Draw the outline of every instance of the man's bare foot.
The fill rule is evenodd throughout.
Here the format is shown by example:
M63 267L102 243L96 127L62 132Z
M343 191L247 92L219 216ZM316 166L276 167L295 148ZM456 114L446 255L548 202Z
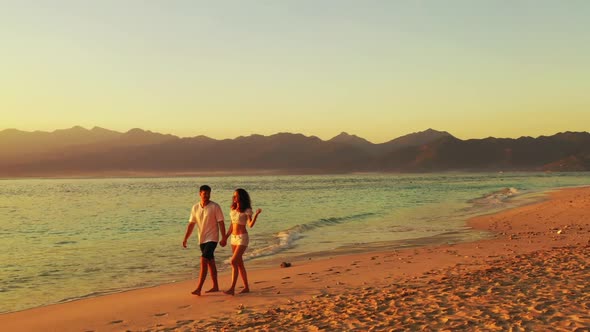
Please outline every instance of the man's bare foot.
M234 293L234 289L229 289L223 292L228 295L232 295L233 297Z
M238 293L242 294L245 293L249 293L250 292L249 288L244 288L243 290Z
M218 292L219 290L219 288L218 287L215 287L211 288L212 289L206 291L205 293Z
M201 296L201 289L195 289L195 290L191 292L191 294L199 296Z

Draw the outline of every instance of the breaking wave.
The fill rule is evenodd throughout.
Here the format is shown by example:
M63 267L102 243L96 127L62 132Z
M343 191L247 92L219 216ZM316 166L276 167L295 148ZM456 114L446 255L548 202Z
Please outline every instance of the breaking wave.
M364 213L341 217L324 218L307 223L297 225L285 230L281 231L274 235L273 242L261 248L253 250L251 253L244 255L248 258L253 258L273 255L281 251L294 247L295 242L299 239L303 237L306 233L320 228L332 226L366 218L373 216L376 213Z
M476 206L483 207L488 206L493 207L504 203L507 199L516 196L521 192L515 188L511 187L507 187L487 194L483 196L469 201L469 202Z

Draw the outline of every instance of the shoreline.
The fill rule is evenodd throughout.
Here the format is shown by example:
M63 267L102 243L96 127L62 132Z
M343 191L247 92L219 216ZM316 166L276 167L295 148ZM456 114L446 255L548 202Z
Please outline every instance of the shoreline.
M329 250L304 253L273 255L266 257L256 257L252 260L247 260L246 264L252 268L256 269L261 268L270 268L275 266L279 266L282 261L317 259L323 259L335 256L358 254L390 250L403 250L411 248L444 244L449 242L456 243L473 241L473 238L478 238L473 231L465 229L458 229L456 230L429 236L407 239L385 241L381 242L359 243L359 246L342 246ZM186 281L186 277L171 278L160 283L148 284L150 283L123 288L116 289L108 288L103 291L97 291L81 295L68 297L63 297L52 303L46 303L35 306L9 311L0 312L0 315L13 313L55 305L63 304L102 296L113 295L125 292L154 287ZM530 199L526 199L532 194L525 194L514 198L513 203L499 208L496 207L495 210L504 210L516 205L529 204ZM231 266L226 262L229 258L217 262L218 273L231 273ZM539 196L542 192L532 193L533 195L538 197L534 200L539 200ZM459 219L465 224L468 217L463 217ZM196 271L198 274L198 265Z
M252 293L233 297L218 293L206 294L200 297L189 295L197 280L192 280L138 289L13 312L0 315L0 325L12 331L51 330L59 331L100 330L162 330L172 328L207 329L273 329L273 325L296 330L308 325L326 329L365 329L376 326L384 317L375 320L367 319L387 312L388 319L407 319L390 326L423 327L436 320L439 327L462 328L461 317L457 315L456 304L446 303L447 307L455 310L453 314L437 301L427 298L413 300L425 307L436 305L443 308L431 317L423 313L423 323L416 317L408 319L388 311L403 308L405 304L396 302L401 295L393 292L394 298L379 291L386 288L417 295L422 291L411 287L419 284L422 288L433 289L450 280L459 280L458 288L463 285L460 280L470 280L470 274L510 265L516 261L526 266L527 262L543 259L543 255L555 258L555 254L573 256L570 249L581 252L575 259L588 263L590 218L590 186L547 191L547 199L494 213L471 218L466 224L473 229L493 233L493 237L472 242L426 246L355 254L348 253L331 255L317 259L310 255L293 260L291 268L258 268L263 262L246 262ZM353 319L330 318L328 313L322 316L325 306L347 299L355 303L355 297L378 303L375 309L368 308L355 314ZM575 326L590 326L590 317L582 311L576 314ZM229 270L219 275L220 287L225 290L229 281ZM581 300L580 308L590 304L587 297ZM523 323L523 318L519 318L520 325L534 326L532 322ZM476 280L470 282L481 288L484 283ZM477 325L477 319L462 320ZM561 273L558 265L553 267L556 273ZM547 317L559 317L548 312ZM581 272L588 276L587 268ZM453 279L455 274L463 278ZM239 279L237 291L242 284ZM208 279L204 287L211 283Z
M371 249L366 248L357 250L345 247L339 247L329 251L321 251L302 254L287 257L268 257L252 261L248 260L245 261L248 271L253 270L269 270L279 266L283 262L318 260L331 259L335 257L369 254L377 252L407 250L434 246L438 246L451 243L453 244L478 241L476 240L471 241L463 239L455 234L468 234L474 232L470 230L454 231L426 237L382 242L382 246L377 242L367 244ZM196 279L171 281L153 285L135 287L124 289L100 292L96 292L82 296L63 299L57 302L12 311L0 312L0 316L32 310L40 309L45 307L66 304L72 302L81 301L98 297L108 296L145 289L150 289L168 285L191 281L196 281ZM231 272L231 266L224 261L217 261L217 269L220 276L228 276ZM481 237L482 240L487 237Z

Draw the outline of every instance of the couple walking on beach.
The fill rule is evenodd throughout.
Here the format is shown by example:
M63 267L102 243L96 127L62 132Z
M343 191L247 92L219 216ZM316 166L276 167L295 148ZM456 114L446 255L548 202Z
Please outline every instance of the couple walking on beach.
M218 204L210 200L211 188L207 185L202 185L199 190L200 201L192 207L189 222L183 242L183 247L187 248L187 241L196 226L201 250L200 269L198 285L192 294L200 296L203 285L207 276L207 270L212 275L213 287L206 293L219 291L216 265L214 257L214 252L218 243L224 248L229 237L233 254L230 261L232 266L232 278L231 287L225 293L234 296L236 281L240 274L245 287L240 293L249 293L249 288L246 271L243 260L243 255L250 243L246 226L253 227L262 209L258 209L253 214L251 202L248 192L241 188L234 190L230 213L231 222L226 233L223 212ZM221 232L221 240L218 239Z

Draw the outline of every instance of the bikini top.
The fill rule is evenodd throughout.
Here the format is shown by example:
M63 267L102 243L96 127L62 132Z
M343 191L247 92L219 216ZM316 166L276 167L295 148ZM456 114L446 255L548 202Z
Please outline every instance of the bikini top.
M241 212L237 210L231 210L230 212L230 216L232 224L245 225L247 224L247 222L252 215L253 214L252 209L247 209L243 212Z

